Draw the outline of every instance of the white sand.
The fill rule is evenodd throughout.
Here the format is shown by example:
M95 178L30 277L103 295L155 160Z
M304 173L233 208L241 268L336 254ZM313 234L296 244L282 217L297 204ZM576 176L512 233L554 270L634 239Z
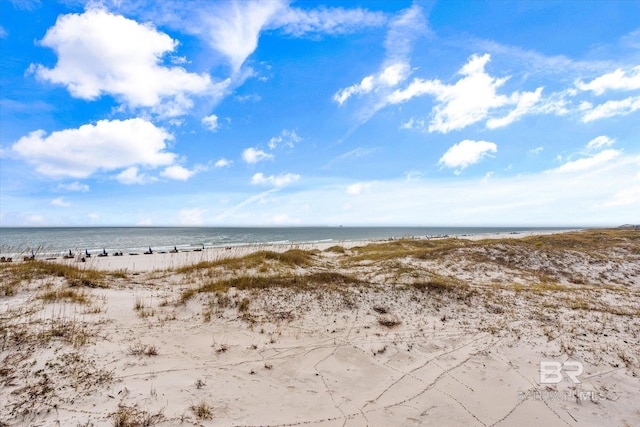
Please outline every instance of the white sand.
M228 290L226 304L217 295L202 292L183 304L175 304L183 291L210 280L208 276L182 276L165 270L193 263L243 255L264 246L198 252L91 258L82 266L130 273L126 279L113 278L107 289L87 289L93 305L51 303L21 318L30 318L35 328L44 328L47 319L87 326L89 342L75 347L56 340L27 354L25 359L4 361L20 365L19 375L0 389L0 425L112 426L119 404L149 414L162 413L161 426L185 424L213 426L260 425L379 426L410 425L484 426L489 425L640 425L640 317L560 308L550 320L521 294L502 293L499 286L492 288L492 298L468 300L411 290L396 290L385 269L363 264L353 273L379 285L320 291L273 289L258 291ZM579 385L565 380L558 384L540 384L540 361L580 360L585 369ZM38 401L37 392L32 410L23 417L11 413L27 392L42 382L36 368L42 367L57 386L56 399ZM640 255L618 258L631 283L620 306L640 312ZM5 318L19 307L42 307L43 303L34 298L45 283L37 282L12 297L0 299L0 312ZM472 270L482 298L486 298L490 285L528 278L501 268L489 272L476 265ZM85 362L50 368L45 361L56 361L65 353L75 354ZM465 263L440 259L438 270L463 273ZM113 379L104 383L84 384L83 373L95 380L100 372L112 372ZM381 308L401 322L391 329L379 323ZM211 408L211 419L197 418L192 408L203 402ZM338 271L340 255L324 252L320 256ZM157 355L132 355L135 346L157 348ZM562 261L567 271L577 271L583 264ZM246 313L237 308L245 297L251 302ZM627 367L620 359L622 352L632 361ZM2 358L10 355L6 338ZM519 300L500 303L503 296ZM616 299L617 294L595 296ZM55 288L63 279L48 284Z

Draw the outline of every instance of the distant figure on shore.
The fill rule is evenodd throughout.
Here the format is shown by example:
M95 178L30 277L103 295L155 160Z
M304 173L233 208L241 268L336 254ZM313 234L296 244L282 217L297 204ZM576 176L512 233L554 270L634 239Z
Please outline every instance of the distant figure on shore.
M69 249L69 253L62 258L67 259L72 259L73 257L72 251L70 250Z
M102 257L104 257L108 256L108 253L107 253L105 248L103 248L103 252L97 256Z
M149 245L148 251L145 251L144 254L153 254L153 251L151 247Z
M85 249L85 257L91 257L91 254L87 251L89 250Z
M114 256L123 256L123 252L121 251L116 251L114 254Z
M33 250L31 251L31 256L24 256L23 259L25 261L31 261L35 260L35 254Z
M174 249L169 252L171 253L178 253L177 247L175 246L174 245Z

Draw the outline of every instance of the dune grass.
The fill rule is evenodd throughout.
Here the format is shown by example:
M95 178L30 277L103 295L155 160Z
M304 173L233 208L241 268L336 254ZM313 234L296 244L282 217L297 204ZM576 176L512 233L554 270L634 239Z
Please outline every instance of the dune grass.
M33 260L35 261L0 264L0 278L3 282L0 286L0 295L12 296L22 283L30 282L34 280L50 277L61 277L65 279L70 286L103 287L107 287L107 278L114 275L113 274L91 269L83 268L65 264L38 260ZM121 275L121 272L115 272L116 275Z

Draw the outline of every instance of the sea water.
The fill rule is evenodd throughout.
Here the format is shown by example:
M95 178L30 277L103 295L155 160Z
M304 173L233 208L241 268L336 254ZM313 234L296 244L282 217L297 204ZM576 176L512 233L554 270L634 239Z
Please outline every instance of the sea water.
M0 255L5 256L17 256L33 252L40 256L48 255L55 256L70 252L87 251L93 253L122 251L126 252L142 252L150 247L155 251L171 250L175 247L179 250L265 244L281 244L288 245L329 242L336 243L365 240L384 240L410 237L415 238L470 235L490 233L510 234L535 231L554 231L568 229L560 227L538 228L534 227L362 227L220 227L53 227L49 228L0 228Z

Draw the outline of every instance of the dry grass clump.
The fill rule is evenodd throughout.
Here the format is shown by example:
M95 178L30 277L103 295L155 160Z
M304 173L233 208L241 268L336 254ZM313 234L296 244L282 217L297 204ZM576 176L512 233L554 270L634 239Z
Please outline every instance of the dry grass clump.
M302 267L312 265L313 258L317 251L309 251L298 249L291 249L284 252L279 252L267 250L261 250L239 258L225 258L213 261L205 261L189 266L182 267L176 270L179 273L185 274L201 270L206 270L214 268L222 268L233 271L243 269L256 268L270 262L282 264L290 267L294 267L298 266Z
M69 302L80 304L90 304L91 302L90 296L83 292L79 292L72 288L62 288L60 289L48 290L41 294L37 295L37 298L43 300L48 303L60 301L64 301Z
M312 273L305 275L282 275L278 276L246 275L237 276L227 279L212 281L198 288L190 288L182 292L179 302L185 303L198 293L215 292L225 292L231 288L235 288L239 290L248 290L274 288L312 289L321 286L338 286L356 284L363 284L364 282L352 276L334 272L321 271Z
M113 427L151 427L165 420L165 416L161 411L156 413L151 413L147 411L139 409L136 404L133 406L119 405L118 410L111 415L113 419Z
M153 345L146 345L139 343L134 343L128 347L127 352L128 355L132 355L137 356L145 355L149 357L153 356L157 356L159 354L157 346Z
M105 280L110 274L96 270L80 268L55 262L50 262L38 260L33 260L35 261L0 264L0 278L3 282L0 286L0 293L8 296L14 294L18 286L22 283L44 278L49 277L64 277L70 286L107 287Z
M330 252L340 254L344 254L346 253L346 249L342 246L338 245L335 245L325 249L325 252Z
M351 249L356 254L353 258L354 261L376 261L395 260L408 257L419 259L427 259L441 255L445 251L449 251L459 247L464 247L470 243L465 240L449 238L445 239L404 239L381 243L370 244L363 247L356 247Z
M466 298L472 295L476 292L470 285L458 279L451 277L446 277L438 275L433 275L429 280L422 282L417 282L412 284L412 287L420 291L424 292L440 294L440 295L445 294L455 296L458 298Z
M206 401L202 400L196 404L192 404L189 408L193 413L197 419L213 419L213 407L209 405Z

